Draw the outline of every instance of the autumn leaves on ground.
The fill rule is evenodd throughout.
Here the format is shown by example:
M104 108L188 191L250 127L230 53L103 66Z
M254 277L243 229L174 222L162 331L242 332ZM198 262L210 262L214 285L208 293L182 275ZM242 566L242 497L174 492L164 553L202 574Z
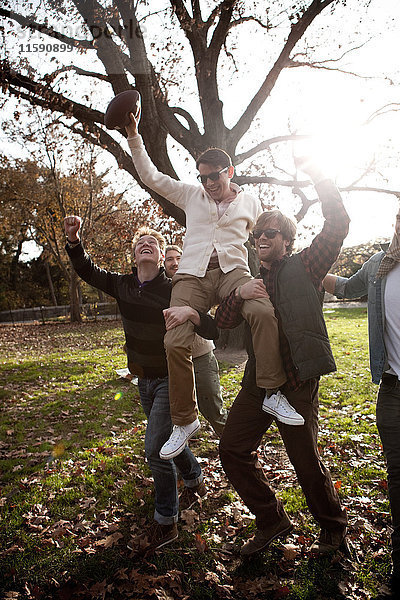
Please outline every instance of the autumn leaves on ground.
M136 386L119 378L114 370L125 366L122 329L119 322L86 323L80 326L65 323L0 326L2 394L0 432L1 483L0 496L0 597L10 599L101 599L110 600L245 599L370 599L389 569L389 512L382 452L375 425L374 410L376 387L371 383L368 368L366 318L365 309L338 309L325 312L339 371L322 379L320 403L320 450L350 517L350 556L338 554L324 559L313 558L308 550L318 530L309 513L275 428L268 433L260 450L261 460L296 527L285 543L275 542L268 550L252 560L241 560L238 549L254 528L253 518L225 479L218 458L218 442L206 423L191 444L203 467L209 495L200 504L181 514L179 540L145 559L138 557L136 537L152 517L152 484L143 453L145 422ZM230 405L240 385L241 369L233 364L221 363L221 382L226 404Z

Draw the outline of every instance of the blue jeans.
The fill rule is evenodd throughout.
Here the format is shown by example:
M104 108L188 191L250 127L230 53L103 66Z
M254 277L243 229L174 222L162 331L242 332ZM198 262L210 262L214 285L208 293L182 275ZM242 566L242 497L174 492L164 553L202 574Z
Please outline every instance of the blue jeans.
M382 381L378 393L376 413L378 430L380 435L387 464L388 478L388 491L391 511L393 531L392 536L392 550L393 572L400 578L400 382L394 375L383 374Z
M177 468L178 469L187 487L194 487L202 481L202 474L200 465L188 447L186 446L183 452L172 460L162 460L159 456L159 452L162 446L168 439L172 430L168 390L168 377L164 378L154 379L143 378L138 380L138 384L141 403L147 418L147 425L145 437L145 455L150 467L154 481L155 493L155 510L154 517L157 522L164 525L172 524L178 520Z

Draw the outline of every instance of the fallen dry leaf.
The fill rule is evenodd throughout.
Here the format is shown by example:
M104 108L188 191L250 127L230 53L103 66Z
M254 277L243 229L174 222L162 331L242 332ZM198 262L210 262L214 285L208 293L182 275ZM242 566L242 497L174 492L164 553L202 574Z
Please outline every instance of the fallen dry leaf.
M207 547L207 543L202 536L198 533L196 533L195 538L195 545L198 551L202 553L206 551L208 549Z
M118 543L118 542L123 536L120 532L116 532L106 537L97 541L93 544L96 546L104 546L104 548L109 548L113 546Z
M283 555L284 559L289 560L293 560L300 554L300 550L299 549L296 545L292 544L284 544L282 545L283 549Z

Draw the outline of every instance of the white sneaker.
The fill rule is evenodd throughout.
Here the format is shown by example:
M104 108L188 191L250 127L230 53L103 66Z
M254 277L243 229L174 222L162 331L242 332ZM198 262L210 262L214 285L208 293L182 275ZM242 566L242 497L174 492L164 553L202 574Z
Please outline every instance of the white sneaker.
M184 449L188 440L200 429L200 421L197 419L188 425L182 426L174 425L170 437L162 447L159 454L161 459L168 460L180 454Z
M279 390L269 397L265 396L262 407L262 410L276 417L280 421L289 425L303 425L305 421L303 417L292 407L283 393Z

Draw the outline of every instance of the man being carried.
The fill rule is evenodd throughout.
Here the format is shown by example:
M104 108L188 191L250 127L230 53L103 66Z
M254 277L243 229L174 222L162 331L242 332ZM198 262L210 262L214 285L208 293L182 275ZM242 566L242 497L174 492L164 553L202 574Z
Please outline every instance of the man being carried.
M196 393L199 411L211 425L218 436L221 436L227 417L227 412L223 405L223 401L220 384L219 371L218 363L213 351L215 346L212 340L207 340L196 334L192 348L192 354L195 378ZM181 248L176 245L168 245L165 250L165 258L164 262L165 272L168 277L172 278L177 271L182 253Z
M186 184L159 172L149 159L137 129L140 116L131 114L131 124L126 128L134 165L140 178L145 185L185 211L187 228L182 255L177 273L174 277L171 306L189 306L206 312L234 289L251 280L247 262L247 251L244 245L257 218L262 211L261 203L231 182L234 171L230 158L224 151L216 148L205 151L196 161L201 185ZM257 381L259 387L264 389L264 397L259 407L289 424L303 425L303 418L290 405L279 389L286 381L279 349L278 327L272 304L267 297L246 300L241 305L242 314L251 326L256 359ZM174 426L173 433L161 450L160 457L167 459L177 455L184 449L187 440L199 429L191 354L194 337L193 324L188 322L167 332L165 341L170 379L170 399L171 415Z
M224 328L236 327L242 319L241 308L244 299L258 297L268 293L278 318L281 350L287 381L282 390L296 410L305 420L304 426L293 428L278 421L277 424L290 460L294 467L311 513L322 529L319 538L312 546L313 551L323 553L338 549L345 540L347 520L329 473L320 459L317 444L318 420L318 389L320 376L336 369L322 312L322 280L337 256L348 231L349 220L338 191L331 181L323 179L317 170L303 164L302 168L312 177L321 202L325 221L322 231L316 236L310 246L296 254L292 254L296 225L278 210L266 212L259 217L253 233L257 254L261 262L260 278L246 283L231 293L218 308L215 319L218 326ZM257 450L265 433L272 424L273 416L259 413L258 407L263 392L256 383L255 361L250 334L248 330L248 350L249 354L241 389L230 410L220 443L220 456L223 467L232 484L256 518L256 534L241 548L241 553L248 556L263 550L276 538L287 535L292 528L292 524L282 505L269 485L258 459Z

